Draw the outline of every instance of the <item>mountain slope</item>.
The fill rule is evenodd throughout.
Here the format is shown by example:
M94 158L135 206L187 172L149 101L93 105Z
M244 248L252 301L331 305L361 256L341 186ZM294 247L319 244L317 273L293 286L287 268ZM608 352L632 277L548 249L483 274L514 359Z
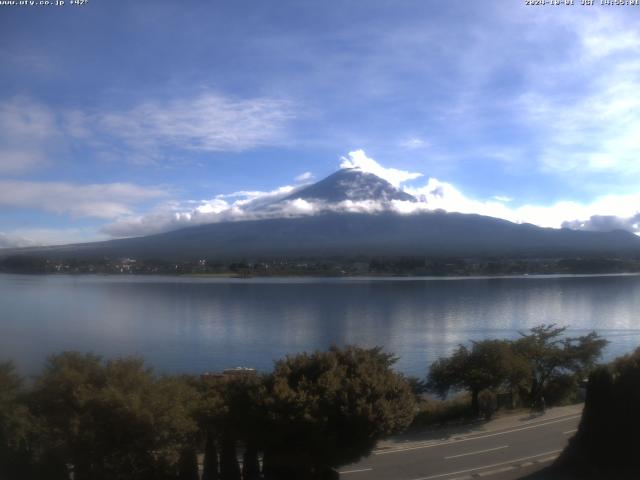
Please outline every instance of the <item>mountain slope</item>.
M42 249L28 249L29 253L44 255L51 258L75 258L130 257L144 259L249 259L310 257L315 258L332 257L434 255L474 256L479 255L548 256L640 253L640 239L631 233L623 231L599 232L547 229L528 224L516 224L503 220L485 216L438 212L411 215L328 213L314 216L219 223L197 226L151 236Z
M342 169L326 178L275 202L252 205L244 211L251 213L253 220L229 221L196 226L149 236L67 246L0 251L0 256L18 253L39 255L51 258L114 258L127 257L164 260L225 259L356 257L427 255L476 256L484 255L535 256L555 256L640 254L640 238L626 231L594 232L542 228L528 224L515 224L505 220L485 216L433 211L403 215L394 212L393 201L418 202L415 198L375 175L355 169ZM286 208L297 200L303 200L314 205L317 214L291 217ZM358 203L368 206L375 205L377 213L347 213L343 205L352 206Z
M413 202L417 201L414 197L396 188L389 182L373 174L354 169L342 169L320 181L298 191L285 198L284 201L298 199L322 201L332 203L336 203L348 200L353 201L363 201L372 200L386 202L393 200L400 200Z

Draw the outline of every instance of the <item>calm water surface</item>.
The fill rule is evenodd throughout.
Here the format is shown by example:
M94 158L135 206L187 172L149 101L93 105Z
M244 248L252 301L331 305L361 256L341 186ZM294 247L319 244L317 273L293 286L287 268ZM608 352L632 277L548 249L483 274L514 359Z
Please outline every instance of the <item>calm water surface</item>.
M487 338L516 338L519 332L544 322L568 325L570 334L583 334L594 329L611 341L605 359L629 352L640 344L640 276L542 277L455 279L236 279L123 276L46 276L0 275L0 360L13 358L22 373L37 373L48 354L70 349L95 352L107 356L138 354L161 372L196 372L216 370L241 365L269 371L275 358L305 350L323 349L333 344L379 345L400 356L397 368L411 375L424 375L430 362L449 353L460 343Z

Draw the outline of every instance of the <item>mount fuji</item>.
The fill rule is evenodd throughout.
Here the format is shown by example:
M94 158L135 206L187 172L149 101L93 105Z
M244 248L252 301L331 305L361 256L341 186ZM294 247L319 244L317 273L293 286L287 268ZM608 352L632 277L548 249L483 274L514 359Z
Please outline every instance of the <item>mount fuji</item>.
M304 188L288 196L283 200L291 200L298 199L336 203L346 201L370 201L387 202L394 200L416 202L416 198L396 188L389 182L373 174L356 169L349 168L340 170L320 181Z
M202 258L223 260L236 259L303 258L350 258L416 256L481 256L485 255L518 256L555 256L640 254L640 238L627 231L596 232L543 228L530 224L517 224L501 219L481 215L410 209L411 214L399 213L398 205L416 205L417 199L376 175L356 169L342 169L316 183L303 187L284 197L253 208L251 220L230 220L199 225L147 236L51 247L42 247L5 251L0 254L30 254L56 258L123 258L187 260ZM290 205L304 206L306 210L291 214Z

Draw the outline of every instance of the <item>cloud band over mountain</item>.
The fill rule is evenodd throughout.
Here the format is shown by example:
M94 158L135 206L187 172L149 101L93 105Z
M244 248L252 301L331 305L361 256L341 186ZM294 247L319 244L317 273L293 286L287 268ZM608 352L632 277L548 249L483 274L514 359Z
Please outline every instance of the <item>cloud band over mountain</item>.
M513 206L510 199L498 195L486 200L471 199L450 183L430 177L422 187L408 184L424 174L384 167L361 150L356 150L343 157L339 167L373 174L398 187L399 191L409 194L413 199L391 199L369 198L353 200L349 199L332 202L325 199L295 198L295 193L309 184L289 185L268 192L254 191L242 191L197 202L164 204L147 214L126 216L104 227L102 231L112 237L126 237L153 234L201 224L270 218L306 216L325 212L370 213L392 212L407 215L440 210L448 212L473 213L505 219L517 223L530 223L545 227L601 231L624 229L635 233L640 232L639 224L640 214L626 214L633 211L632 204L640 201L640 195L625 197L601 197L587 206L572 202L559 202L548 206L530 205ZM610 214L589 215L589 212L610 212Z

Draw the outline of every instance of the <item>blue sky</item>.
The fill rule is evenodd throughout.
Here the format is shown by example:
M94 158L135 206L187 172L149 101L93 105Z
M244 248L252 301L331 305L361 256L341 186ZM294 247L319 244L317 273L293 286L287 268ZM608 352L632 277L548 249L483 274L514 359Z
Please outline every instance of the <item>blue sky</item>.
M299 185L330 174L342 164L377 172L420 198L428 208L481 213L545 226L595 229L624 228L638 232L640 201L640 7L590 6L524 6L524 2L414 1L151 1L121 2L90 0L85 6L0 6L0 238L0 246L72 242L151 233L197 222L234 218L250 203L275 197Z

